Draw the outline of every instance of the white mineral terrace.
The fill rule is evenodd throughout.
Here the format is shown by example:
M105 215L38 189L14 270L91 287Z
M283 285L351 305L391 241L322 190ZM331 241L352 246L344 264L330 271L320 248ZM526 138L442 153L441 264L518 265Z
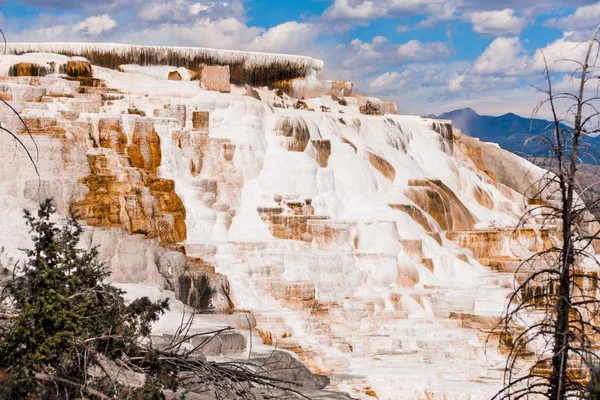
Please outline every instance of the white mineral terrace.
M166 76L177 67L127 67L124 72L93 66L94 77L103 80L107 87L79 91L79 83L50 76L36 80L0 78L0 89L23 115L66 130L62 137L37 135L43 195L54 195L61 204L83 197L88 189L78 181L91 173L85 155L111 152L92 145L102 140L98 121L109 116L118 117L130 144L138 120L149 120L160 138L160 177L172 179L185 208L187 237L183 244L188 256L200 258L229 279L235 309L252 311L257 327L250 332L234 315L202 316L199 327L233 324L259 349L265 343L295 352L312 371L332 376L332 389L343 390L360 399L439 399L488 399L501 385L505 359L493 339L486 349L485 339L499 317L513 284L514 264L550 240L532 225L511 237L512 230L527 207L519 187L507 187L517 174L522 184L533 181L542 172L524 160L453 131L448 122L401 115L368 116L360 113L361 98L348 96L343 106L329 94L306 100L307 109L293 109L296 99L280 97L266 88L255 88L262 100L246 95L245 88L233 86L230 94L204 90L182 70L182 81L169 81ZM114 280L134 295L168 296L164 273L155 266L155 242L107 228L92 228L90 243L101 244L101 254L111 266ZM0 244L6 249L3 257L19 255L18 248L27 246L27 232L19 210L33 205L38 180L22 152L4 136L0 142L4 156L0 168ZM36 54L23 56L5 55L0 64L0 73L6 76L10 67L19 62L65 61L66 56ZM21 44L11 49L47 51L85 44ZM167 333L178 324L181 302L156 328ZM209 124L198 127L196 112L208 112ZM128 168L126 159L115 155L112 168ZM321 69L319 62L306 58L293 58ZM122 45L109 45L116 51L127 51ZM193 144L205 136L202 150ZM231 350L250 352L249 346ZM222 52L226 57L240 53Z
M320 60L304 56L217 49L190 47L147 46L112 43L95 43L47 42L45 43L10 43L7 47L7 54L38 53L46 53L82 55L86 52L93 52L116 56L121 56L131 54L155 53L157 58L168 63L170 56L177 56L183 58L190 58L203 57L210 58L223 65L232 64L242 64L249 69L259 67L273 67L278 65L289 64L307 71L314 71L319 74L323 71L324 62Z

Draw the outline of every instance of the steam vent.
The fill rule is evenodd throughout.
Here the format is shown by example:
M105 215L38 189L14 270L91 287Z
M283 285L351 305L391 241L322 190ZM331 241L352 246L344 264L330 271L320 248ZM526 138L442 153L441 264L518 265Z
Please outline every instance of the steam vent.
M489 399L501 386L506 353L493 339L486 347L487 335L498 321L513 285L515 264L555 241L556 229L533 224L512 232L529 206L523 194L544 172L517 156L461 133L450 122L396 114L396 104L356 94L352 82L322 80L323 62L306 57L201 49L118 45L46 43L42 44L9 44L7 54L0 58L0 97L20 113L31 134L6 106L0 109L3 126L17 133L36 161L40 178L23 150L5 135L0 142L3 159L0 163L0 242L2 260L19 259L30 242L21 209L33 209L40 200L53 196L63 216L73 206L87 227L83 247L99 246L100 258L112 269L111 281L128 292L127 297L172 298L171 309L153 328L157 339L174 334L185 308L196 307L205 312L195 318L190 334L229 326L235 328L203 351L208 359L266 359L274 351L283 354L309 397L331 399Z

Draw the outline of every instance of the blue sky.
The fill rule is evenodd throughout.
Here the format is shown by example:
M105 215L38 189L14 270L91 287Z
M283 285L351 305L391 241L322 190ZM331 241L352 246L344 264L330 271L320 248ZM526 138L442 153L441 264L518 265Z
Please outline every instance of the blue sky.
M114 0L102 1L80 0L0 0L0 24L9 41L81 41L212 47L309 55L326 61L326 78L352 80L360 93L397 101L400 112L425 115L469 106L481 113L498 115L508 112L528 115L536 103L537 95L530 85L540 83L543 75L542 53L549 61L558 85L568 86L568 73L571 67L555 60L581 56L580 40L586 39L600 22L600 2L585 0L319 0Z

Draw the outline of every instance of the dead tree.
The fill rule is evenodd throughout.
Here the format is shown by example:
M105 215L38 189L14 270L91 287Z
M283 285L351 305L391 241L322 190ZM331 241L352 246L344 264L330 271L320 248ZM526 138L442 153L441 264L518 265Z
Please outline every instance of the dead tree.
M600 25L589 41L579 44L586 47L585 59L581 60L560 60L575 65L571 80L577 88L572 92L554 92L551 72L547 62L544 76L547 88L536 88L546 96L533 111L534 117L544 106L549 108L553 118L547 130L536 137L549 147L554 172L547 172L531 189L527 195L530 204L539 204L529 207L520 224L532 223L556 229L557 236L550 247L533 255L523 262L515 274L515 285L500 323L497 327L501 346L508 350L503 387L493 399L513 399L544 398L555 400L590 397L589 382L595 365L600 361L599 345L600 335L600 308L598 280L599 262L595 255L594 247L600 238L600 225L587 209L597 205L600 199L586 205L580 197L592 187L580 187L576 178L583 157L587 151L585 137L600 133L600 119L598 87L592 87L598 79L597 64L600 48L597 38L600 30Z
M0 106L7 109L16 116L25 129L35 148L35 157L19 136L19 135L11 130L10 126L7 126L5 121L0 120L0 133L7 134L24 150L34 169L39 179L40 175L37 166L36 160L39 153L36 141L35 141L31 132L25 121L17 110L7 101L0 96ZM0 35L2 38L3 48L0 59L6 54L7 46L6 38L4 33L0 28Z

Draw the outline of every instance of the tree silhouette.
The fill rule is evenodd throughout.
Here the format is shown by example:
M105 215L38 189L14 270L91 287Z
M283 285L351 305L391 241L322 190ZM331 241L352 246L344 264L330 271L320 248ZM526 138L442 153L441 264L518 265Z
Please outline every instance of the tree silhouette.
M589 41L579 44L586 47L585 59L581 60L560 60L574 64L571 81L577 85L574 91L554 92L551 73L545 58L545 89L537 88L545 97L534 110L534 116L544 107L548 107L553 117L548 129L534 138L545 144L549 151L554 172L548 172L532 187L527 196L530 204L542 204L530 208L521 220L520 226L533 222L541 223L543 227L556 227L559 238L552 246L533 255L522 263L515 275L515 285L502 319L495 332L499 334L501 346L508 347L508 356L505 371L504 386L493 399L547 398L553 400L563 400L569 398L588 398L594 387L588 384L600 359L596 350L600 334L599 326L598 273L600 265L595 255L594 247L600 237L600 225L587 209L598 205L599 198L585 204L581 197L598 183L583 188L578 184L577 175L583 156L590 151L581 141L586 137L600 132L598 87L593 87L598 78L596 64L599 55L598 26Z

